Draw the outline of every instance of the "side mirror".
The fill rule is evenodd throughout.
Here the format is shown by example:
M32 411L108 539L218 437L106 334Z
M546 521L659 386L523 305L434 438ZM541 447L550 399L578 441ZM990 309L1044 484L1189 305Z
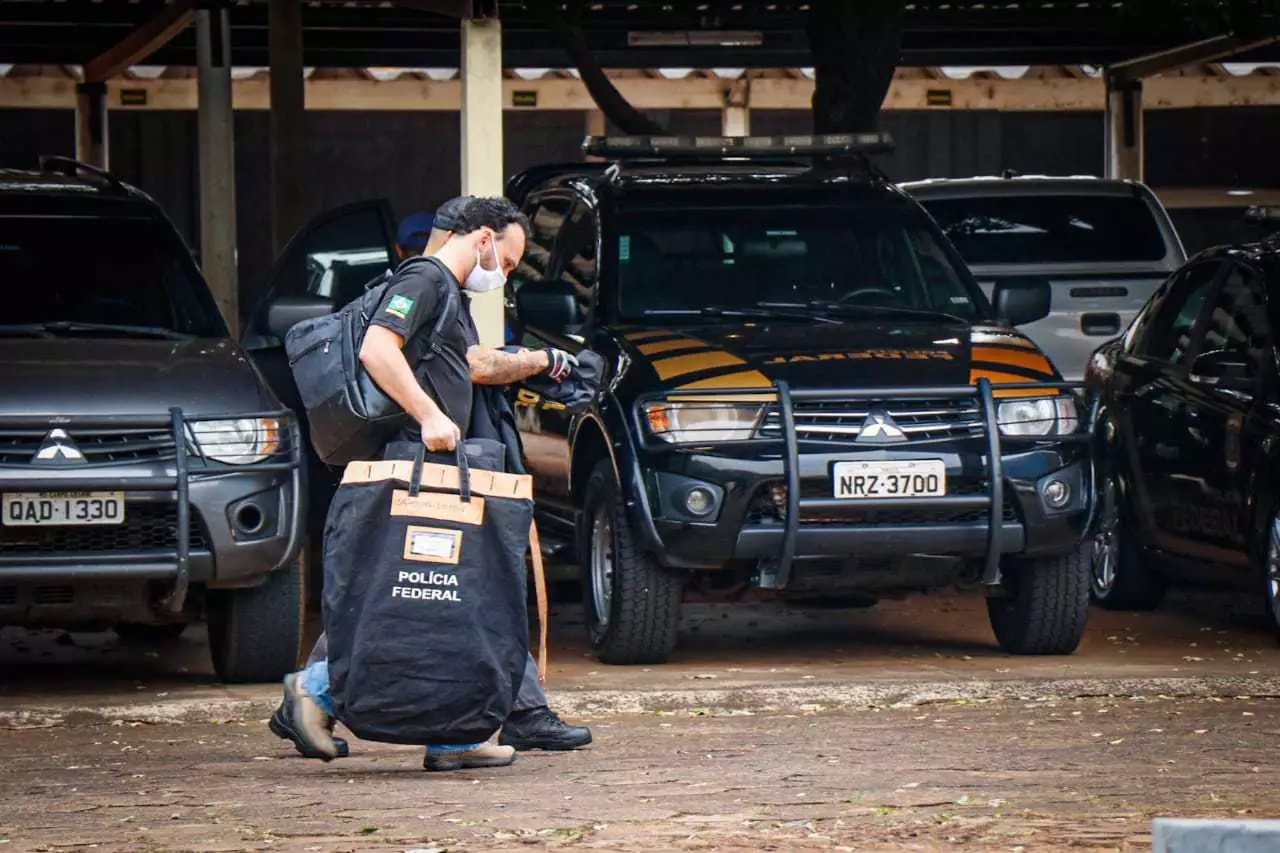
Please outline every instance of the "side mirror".
M525 285L516 292L516 306L518 319L523 326L548 332L562 334L577 327L582 321L578 298L572 286L564 282L547 282Z
M1015 279L998 282L994 287L993 302L998 317L1014 327L1035 322L1048 316L1051 306L1051 289L1049 283L1042 279Z
M1219 349L1205 352L1196 357L1191 366L1188 377L1191 381L1231 391L1247 392L1253 389L1253 378L1246 354L1237 350Z
M274 301L268 308L266 316L266 332L282 340L292 326L302 321L315 319L335 311L333 303L327 299L312 297L283 297Z

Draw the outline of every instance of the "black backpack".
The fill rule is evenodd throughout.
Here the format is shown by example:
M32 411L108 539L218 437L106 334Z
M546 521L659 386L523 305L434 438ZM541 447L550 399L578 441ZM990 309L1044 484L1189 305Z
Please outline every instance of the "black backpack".
M285 347L289 362L309 423L311 441L319 458L328 465L341 466L354 461L378 459L385 442L407 422L407 414L374 383L359 361L359 351L372 318L384 298L388 286L399 277L423 263L441 264L433 258L413 257L402 263L397 269L369 282L363 295L335 313L296 324L286 332ZM448 285L449 276L443 276L441 309L428 337L424 358L435 358L441 350L443 333L457 320L460 296L456 288Z

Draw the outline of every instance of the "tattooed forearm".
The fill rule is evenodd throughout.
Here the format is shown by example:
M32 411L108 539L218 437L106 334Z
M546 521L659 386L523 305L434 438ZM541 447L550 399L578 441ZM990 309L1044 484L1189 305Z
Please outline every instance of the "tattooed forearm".
M547 355L544 351L523 349L513 353L486 346L473 346L468 349L467 355L471 379L474 383L482 385L507 385L515 383L545 371L548 365Z

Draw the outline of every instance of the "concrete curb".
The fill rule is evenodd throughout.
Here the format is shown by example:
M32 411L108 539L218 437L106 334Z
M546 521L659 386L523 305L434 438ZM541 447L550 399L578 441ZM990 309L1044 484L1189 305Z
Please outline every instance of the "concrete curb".
M1125 697L1280 698L1280 678L1171 678L1124 679L956 680L909 683L890 681L810 683L804 685L723 687L707 689L628 691L564 691L551 693L552 706L565 717L594 718L617 714L668 713L678 715L744 715L758 713L814 712L925 705L929 703L1066 699L1104 696ZM241 722L266 719L280 700L276 688L262 688L262 696L201 697L181 698L152 703L46 706L0 710L0 729L27 729L110 723L172 724Z
M1153 821L1153 853L1273 853L1280 848L1280 820L1205 820L1158 818Z

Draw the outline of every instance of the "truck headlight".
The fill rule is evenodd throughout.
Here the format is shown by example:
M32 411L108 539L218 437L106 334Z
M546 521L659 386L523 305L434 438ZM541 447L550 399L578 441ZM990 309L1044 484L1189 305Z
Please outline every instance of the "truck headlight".
M189 424L189 429L199 452L206 458L233 465L245 465L264 461L280 449L280 422L273 418L244 418L226 420L194 421Z
M1012 399L1001 402L998 407L997 418L1000 431L1005 435L1016 436L1037 436L1064 435L1073 433L1078 429L1079 417L1074 399L1068 396L1054 396L1056 397Z
M653 437L672 443L713 443L748 440L753 437L760 423L764 409L763 405L701 402L660 402L646 404L643 408L646 424Z

